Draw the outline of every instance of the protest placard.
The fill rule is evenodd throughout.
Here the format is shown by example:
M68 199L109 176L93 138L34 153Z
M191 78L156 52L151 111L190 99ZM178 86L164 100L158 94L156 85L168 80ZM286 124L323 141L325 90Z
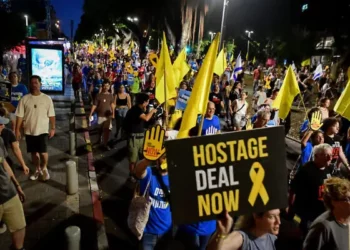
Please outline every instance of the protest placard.
M191 94L191 92L183 89L180 89L179 91L178 98L177 100L175 109L180 110L185 110L185 109L187 105L188 100Z
M232 215L248 214L254 212L261 212L272 209L287 207L287 176L284 127L276 127L237 132L175 140L165 142L169 175L171 195L172 216L175 224L185 224L214 219L225 210Z
M0 81L0 101L9 102L11 101L11 94L12 86L10 82Z

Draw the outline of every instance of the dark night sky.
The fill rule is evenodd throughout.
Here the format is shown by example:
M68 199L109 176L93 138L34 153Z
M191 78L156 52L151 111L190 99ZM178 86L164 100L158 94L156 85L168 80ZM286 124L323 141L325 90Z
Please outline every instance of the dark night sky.
M51 0L51 2L54 7L56 11L57 17L60 20L62 29L66 36L70 37L70 20L74 19L74 33L80 21L80 18L82 14L82 9L84 0Z
M272 33L275 34L279 34L287 29L287 24L291 24L291 19L290 15L291 11L290 0L229 0L229 5L226 13L226 37L237 37L243 34L244 35L245 30L253 30L256 36L266 36ZM206 18L206 32L210 30L214 32L220 31L222 12L223 4L223 0L211 0L210 8Z
M245 30L254 30L254 36L267 36L272 33L275 34L279 34L286 32L287 26L291 21L290 12L291 12L290 5L292 0L229 0L229 4L226 17L226 39L230 37L239 37L240 35L244 35ZM67 36L70 36L70 20L74 19L74 31L76 30L78 23L79 25L84 0L52 0L52 4L54 5L58 18L61 22L62 28L64 32ZM205 31L207 36L209 30L216 32L220 31L223 2L225 0L209 0L210 6L206 19Z

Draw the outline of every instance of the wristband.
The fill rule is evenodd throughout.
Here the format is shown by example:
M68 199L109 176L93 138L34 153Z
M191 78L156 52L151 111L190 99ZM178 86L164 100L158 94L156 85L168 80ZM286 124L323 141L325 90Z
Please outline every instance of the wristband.
M221 240L226 239L228 236L228 234L217 234L216 237L216 242L220 241Z

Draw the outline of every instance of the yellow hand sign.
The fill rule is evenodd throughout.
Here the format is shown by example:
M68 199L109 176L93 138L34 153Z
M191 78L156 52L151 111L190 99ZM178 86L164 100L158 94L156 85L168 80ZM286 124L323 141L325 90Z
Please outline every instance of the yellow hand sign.
M322 119L322 115L320 111L317 111L313 113L312 116L311 120L310 125L311 130L316 131L317 131L322 127L323 123L321 123Z
M165 131L160 125L156 125L150 129L145 132L145 135L143 149L143 155L145 159L152 161L158 160L165 152L165 151L164 145L163 147L165 135Z
M248 119L246 125L246 130L252 130L253 128L253 124L251 123L251 119Z

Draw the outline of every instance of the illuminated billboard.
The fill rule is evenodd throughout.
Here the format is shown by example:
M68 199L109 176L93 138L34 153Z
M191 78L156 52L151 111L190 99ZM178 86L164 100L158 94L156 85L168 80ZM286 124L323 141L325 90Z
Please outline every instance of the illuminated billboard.
M37 39L35 44L33 41L27 42L27 59L29 63L29 76L33 75L37 75L41 77L42 81L41 91L48 93L64 94L64 49L63 44L54 44L50 41L43 41L43 43L39 43Z
M61 50L31 48L31 56L32 54L31 60L32 74L40 76L42 80L42 85L41 90L46 91L59 92L63 91L63 76L62 72L63 64L63 51Z

